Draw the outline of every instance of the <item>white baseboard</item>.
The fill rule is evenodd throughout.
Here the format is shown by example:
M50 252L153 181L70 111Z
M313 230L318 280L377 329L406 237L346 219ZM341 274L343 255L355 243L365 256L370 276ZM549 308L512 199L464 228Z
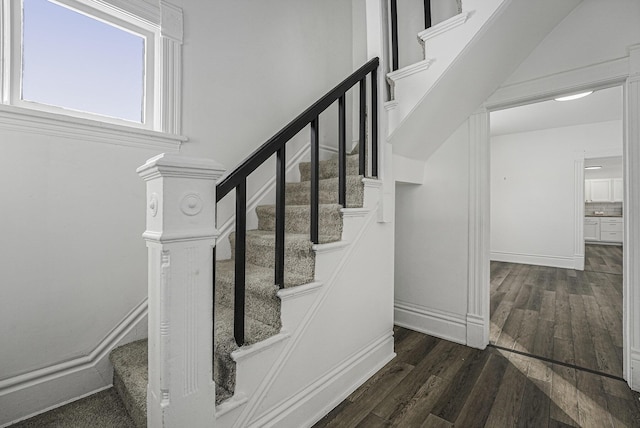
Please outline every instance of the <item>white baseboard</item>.
M394 323L399 326L461 344L466 344L467 340L466 323L464 316L411 304L406 302L394 301Z
M393 332L388 332L355 354L348 358L304 389L273 408L248 425L252 427L276 427L289 426L293 427L312 426L396 356L394 350ZM322 403L319 407L318 403Z
M627 379L629 385L632 390L640 392L640 350L631 348L630 365L630 371L631 375L630 379Z
M112 385L112 367L108 359L111 350L123 344L147 337L147 300L145 299L124 318L98 345L92 352L85 356L56 364L0 381L0 427L5 427L18 421L23 420L100 391Z
M473 314L467 314L467 336L466 345L478 349L485 349L489 342L489 336L488 319L486 323L484 318Z
M526 254L507 252L492 251L490 254L490 260L494 261L543 266L570 269L575 269L576 266L579 266L580 262L573 257L569 257L541 255Z

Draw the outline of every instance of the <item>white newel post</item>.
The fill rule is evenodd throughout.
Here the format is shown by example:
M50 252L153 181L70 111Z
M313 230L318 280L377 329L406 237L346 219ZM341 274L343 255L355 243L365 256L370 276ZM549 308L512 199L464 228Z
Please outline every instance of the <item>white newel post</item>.
M212 374L213 336L213 302L212 271L213 251L218 233L215 227L215 188L217 179L223 174L223 168L214 161L188 158L179 155L163 154L151 159L136 171L147 182L147 227L144 236L148 249L148 345L149 349L147 403L147 427L210 427L214 426L215 387Z

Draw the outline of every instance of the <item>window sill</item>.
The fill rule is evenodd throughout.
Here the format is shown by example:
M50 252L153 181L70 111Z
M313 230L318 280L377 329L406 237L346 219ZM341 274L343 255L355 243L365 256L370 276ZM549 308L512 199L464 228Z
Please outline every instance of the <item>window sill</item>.
M0 130L16 131L67 138L77 139L99 143L176 152L180 149L181 143L188 141L185 136L167 134L162 132L80 118L58 114L33 110L7 105L0 105Z

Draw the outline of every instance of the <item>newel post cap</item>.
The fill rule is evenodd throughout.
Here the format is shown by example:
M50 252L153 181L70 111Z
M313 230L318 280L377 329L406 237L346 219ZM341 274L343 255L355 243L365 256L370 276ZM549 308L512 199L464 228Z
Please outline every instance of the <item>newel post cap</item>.
M163 153L149 159L145 164L136 169L137 173L146 181L162 176L185 177L216 180L226 171L223 165L211 159L189 157L178 154Z

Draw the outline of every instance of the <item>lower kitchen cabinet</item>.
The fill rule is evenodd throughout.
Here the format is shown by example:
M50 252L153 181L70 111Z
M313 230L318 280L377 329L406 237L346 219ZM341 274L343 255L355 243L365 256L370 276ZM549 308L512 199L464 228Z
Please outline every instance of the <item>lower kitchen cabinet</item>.
M584 237L585 241L600 241L600 219L596 218L586 217L584 223Z
M623 219L620 217L603 217L599 218L595 217L585 217L584 226L584 237L585 241L590 242L615 243L623 243Z

